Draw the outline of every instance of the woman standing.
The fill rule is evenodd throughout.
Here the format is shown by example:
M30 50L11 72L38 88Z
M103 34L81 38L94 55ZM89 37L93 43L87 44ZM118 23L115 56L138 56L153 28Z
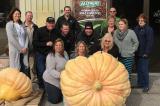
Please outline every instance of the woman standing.
M28 65L28 36L26 32L25 27L21 20L20 21L21 16L21 12L18 8L14 8L10 13L8 18L9 22L6 25L6 30L8 39L9 53L9 59L10 67L17 68L19 69L28 76L30 77Z
M119 25L117 30L115 31L114 36L114 40L116 45L118 46L120 55L119 59L125 66L129 73L129 75L131 74L134 62L135 51L137 50L139 43L136 35L134 31L130 29L128 29L128 24L127 19L122 19L119 21Z
M114 43L113 38L111 34L112 33L106 33L102 39L101 42L101 47L102 51L103 51L110 54L116 58L118 58L119 52L118 54L119 50L118 52L118 48Z
M55 40L55 41L53 49L53 52L52 52L47 55L46 62L46 69L43 74L44 83L46 92L48 96L48 101L54 104L56 104L62 101L63 96L62 95L60 87L60 74L61 72L64 68L66 63L69 58L68 57L67 52L64 51L64 44L62 40L60 39L59 39Z
M140 14L138 17L137 22L138 20L138 24L135 28L135 32L137 35L139 42L139 47L137 53L137 58L136 56L137 61L137 65L138 81L138 86L143 88L143 92L148 92L149 88L149 56L152 50L153 42L153 36L154 38L153 29L149 26L148 26L146 22L147 22L147 19L145 15L144 14Z
M107 33L111 33L113 36L114 32L117 28L115 24L115 17L111 16L108 16L107 21L107 27L106 28L102 30L101 35L102 36L106 35L104 34Z
M86 43L84 41L80 41L76 44L75 51L75 52L70 55L70 57L71 59L76 57L79 56L83 56L88 57L88 49Z

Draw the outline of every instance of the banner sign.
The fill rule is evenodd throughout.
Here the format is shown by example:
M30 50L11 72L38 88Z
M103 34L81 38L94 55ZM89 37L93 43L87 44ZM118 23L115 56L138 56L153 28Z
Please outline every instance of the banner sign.
M92 19L98 19L96 18L105 19L106 17L106 0L73 0L73 10L75 17L77 20Z

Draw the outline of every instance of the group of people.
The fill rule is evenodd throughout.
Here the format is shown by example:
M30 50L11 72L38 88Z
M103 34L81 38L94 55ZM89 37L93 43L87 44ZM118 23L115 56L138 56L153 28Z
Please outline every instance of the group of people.
M129 75L129 78L131 78L131 74L133 69L133 65L135 64L137 73L137 86L133 86L135 87L142 88L144 93L149 91L149 64L150 54L151 54L154 41L154 33L152 27L149 26L147 22L147 17L142 13L138 16L137 21L138 24L137 25L134 29L129 29L128 27L128 23L127 19L123 18L120 18L116 17L116 13L117 13L116 9L113 6L109 11L109 15L106 22L103 22L101 26L101 36L105 35L105 33L108 33L112 34L114 45L113 47L116 46L118 47L118 60L122 62L125 66L128 71Z
M33 15L31 11L27 11L25 14L25 20L23 23L21 20L21 12L18 8L14 8L10 13L8 18L8 22L6 25L6 30L8 39L10 67L17 68L29 77L31 78L30 73L31 70L36 70L38 80L38 84L40 89L45 89L48 96L48 101L55 104L63 100L63 96L60 87L60 76L61 72L64 68L67 61L74 58L78 56L83 56L87 57L100 50L104 52L110 53L112 55L124 64L129 73L129 78L133 67L135 56L137 61L136 63L138 75L138 87L142 87L144 92L148 92L149 88L149 76L148 72L149 60L149 55L150 55L153 43L153 31L151 27L147 25L147 21L146 17L141 13L137 19L138 23L134 30L129 29L127 19L123 18L121 19L116 17L116 8L110 8L110 13L106 21L102 23L101 27L101 31L97 34L93 27L92 22L85 22L85 26L84 29L81 29L79 24L75 18L71 14L71 8L68 6L64 6L64 15L59 17L57 21L52 17L48 17L46 20L46 25L40 28L32 21Z

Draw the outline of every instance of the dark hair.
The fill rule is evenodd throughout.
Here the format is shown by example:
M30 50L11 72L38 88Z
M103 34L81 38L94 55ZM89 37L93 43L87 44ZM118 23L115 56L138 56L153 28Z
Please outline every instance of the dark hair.
M69 8L71 11L71 7L70 6L66 6L65 5L64 10L67 8Z
M69 23L66 21L64 21L61 25L61 29L62 28L64 24L64 26L69 26L70 27Z
M21 11L17 8L13 8L10 12L8 16L7 21L11 21L12 20L13 22L13 14L16 12L14 11L18 11L21 15ZM20 20L17 22L20 24L22 24L22 21Z
M145 13L141 13L137 18L137 23L141 17L142 18L143 18L145 23L147 23L147 19L149 19L143 14Z

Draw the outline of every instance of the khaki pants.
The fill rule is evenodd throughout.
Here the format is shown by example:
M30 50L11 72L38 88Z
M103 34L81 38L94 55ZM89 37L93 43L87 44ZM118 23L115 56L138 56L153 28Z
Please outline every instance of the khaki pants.
M35 56L34 55L30 55L29 58L29 64L31 77L32 82L36 81L37 79L36 71L35 66Z

